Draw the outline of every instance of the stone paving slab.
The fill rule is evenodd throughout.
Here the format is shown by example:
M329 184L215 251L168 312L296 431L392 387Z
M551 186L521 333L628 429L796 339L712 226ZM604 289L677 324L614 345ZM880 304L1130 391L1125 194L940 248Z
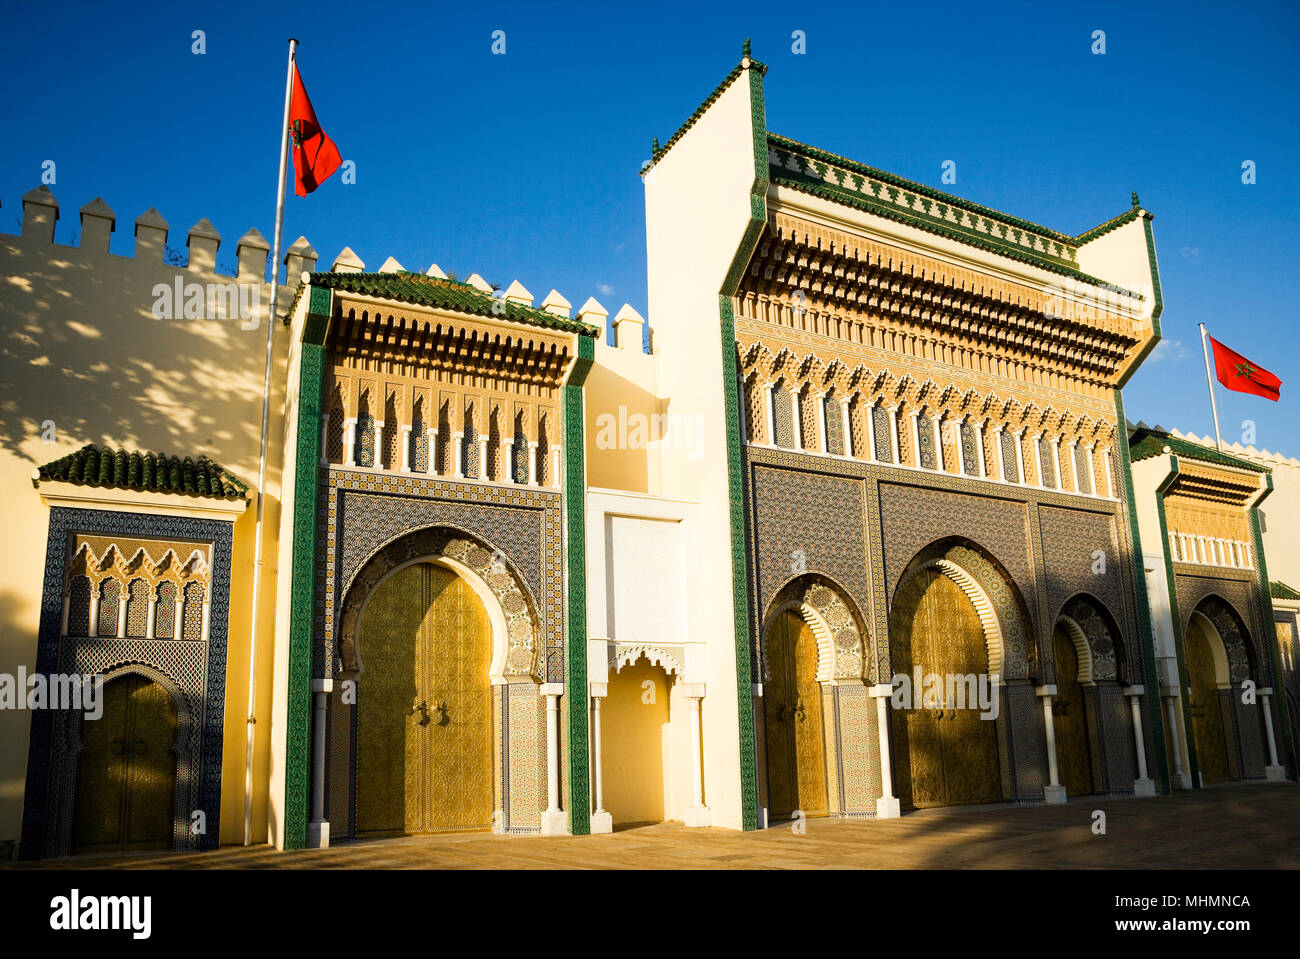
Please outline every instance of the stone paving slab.
M1171 869L1300 868L1300 783L1229 785L1153 799L1082 797L1062 806L1016 806L1004 804L919 811L894 820L812 819L801 836L787 824L749 833L716 828L691 830L676 822L630 828L608 835L577 837L503 836L486 833L464 833L409 837L341 845L329 849L280 852L268 846L231 846L199 855L151 854L75 857L38 863L4 864L9 869L663 869L968 868ZM1106 813L1106 834L1093 834L1094 810Z

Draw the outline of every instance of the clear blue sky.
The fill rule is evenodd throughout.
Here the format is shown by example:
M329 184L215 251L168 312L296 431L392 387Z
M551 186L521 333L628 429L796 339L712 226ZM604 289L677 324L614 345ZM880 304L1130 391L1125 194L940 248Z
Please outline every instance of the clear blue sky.
M327 266L346 244L373 268L392 254L409 269L442 268L504 284L518 277L539 299L555 286L576 305L594 293L612 312L625 301L645 312L644 211L639 171L654 135L665 141L737 60L744 37L770 69L765 86L769 129L937 187L945 159L957 162L956 194L1069 233L1078 233L1128 208L1131 189L1152 212L1165 298L1166 340L1124 392L1129 417L1200 432L1211 430L1197 322L1285 381L1281 403L1219 391L1225 438L1239 437L1243 419L1257 422L1257 445L1300 455L1300 347L1293 284L1298 272L1300 6L1293 3L1027 4L916 3L803 8L793 4L412 4L358 3L157 5L6 2L0 10L0 232L17 232L21 194L39 184L43 160L57 162L58 242L71 239L80 205L101 194L119 216L113 252L131 253L134 217L155 205L172 226L171 244L183 248L187 228L206 215L226 239L217 262L233 264L234 242L252 225L271 237L287 37L301 40L300 67L322 124L358 170L355 186L333 178L312 196L287 200L286 243L305 233ZM492 31L506 32L506 56L491 54ZM1092 31L1105 30L1107 54L1092 55ZM206 54L192 54L192 30L206 31ZM1256 184L1240 182L1244 160L1256 163ZM806 34L806 54L791 52L794 30Z

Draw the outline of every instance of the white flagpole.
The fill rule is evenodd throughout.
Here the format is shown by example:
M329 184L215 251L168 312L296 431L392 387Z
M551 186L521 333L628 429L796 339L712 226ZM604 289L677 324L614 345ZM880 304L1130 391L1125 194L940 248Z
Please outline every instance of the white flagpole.
M1216 400L1209 356L1207 340L1207 331L1204 323L1199 323L1207 380L1207 385L1210 395L1217 447L1222 453L1223 445L1220 431Z
M280 149L271 268L270 297L267 319L266 354L261 429L259 472L256 507L256 531L249 644L249 668L245 790L244 803L244 845L252 844L252 788L254 759L258 617L263 560L264 530L264 507L273 349L273 334L276 320L288 152L290 107L297 40L290 38L282 123L279 131Z

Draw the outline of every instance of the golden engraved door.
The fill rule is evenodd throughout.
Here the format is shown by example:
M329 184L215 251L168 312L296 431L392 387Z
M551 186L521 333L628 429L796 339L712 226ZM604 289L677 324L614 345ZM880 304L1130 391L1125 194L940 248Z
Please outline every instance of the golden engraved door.
M366 836L409 834L451 829L488 828L492 820L491 707L489 684L490 630L485 608L469 584L444 567L423 563L405 568L384 582L367 603L359 635L362 670L358 688L357 749L357 835Z
M98 720L83 719L73 840L74 853L170 849L173 841L173 810L176 770L173 748L177 727L177 714L170 695L158 684L138 675L128 675L103 686L103 713Z
M952 579L934 569L925 569L915 574L897 594L890 619L890 637L894 667L915 685L916 667L920 667L923 683L912 687L912 708L895 712L893 719L893 744L900 799L918 807L989 802L1001 799L995 720L982 718L977 697L971 697L968 682L965 708L959 708L952 683L974 677L977 684L987 682L987 656L982 625L971 602ZM936 677L934 701L924 702L928 676Z
M1220 640L1207 634L1205 628L1193 618L1187 631L1186 644L1186 665L1191 692L1189 706L1199 771L1205 784L1228 780L1227 748L1219 695L1217 689L1215 666L1210 644Z
M764 707L767 757L769 818L773 820L789 819L795 810L801 810L805 817L825 816L828 810L821 691L817 678L817 651L815 638L806 622L792 611L780 613L769 629L767 639L767 658L769 673L764 688Z
M1060 781L1070 796L1091 794L1094 790L1092 779L1088 729L1083 688L1078 679L1078 653L1073 641L1061 625L1057 625L1052 636L1056 676L1057 695L1052 706Z

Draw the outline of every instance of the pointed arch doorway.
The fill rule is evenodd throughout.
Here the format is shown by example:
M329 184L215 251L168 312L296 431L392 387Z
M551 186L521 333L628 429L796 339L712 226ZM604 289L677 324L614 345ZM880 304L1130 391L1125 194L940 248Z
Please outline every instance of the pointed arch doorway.
M103 712L98 720L83 719L72 852L76 854L170 849L172 845L173 809L176 785L176 758L173 748L178 726L177 710L170 694L162 685L138 674L130 673L106 683L102 690Z
M998 802L1002 797L995 721L982 720L979 709L957 708L947 702L931 707L922 700L922 690L912 688L913 708L899 710L892 727L899 797L903 804L918 807ZM987 677L990 670L984 627L978 611L956 581L937 566L921 566L899 586L890 615L891 654L896 671L913 679L919 669L921 675Z
M787 609L776 615L768 628L766 648L767 665L763 696L769 818L774 821L791 819L797 809L806 818L824 817L829 813L821 689L817 679L818 665L817 641L807 622L795 610Z
M486 829L492 826L493 811L490 664L492 644L488 615L478 594L460 575L443 565L422 561L402 567L379 584L368 599L360 620L357 739L356 836L366 838L462 829Z

